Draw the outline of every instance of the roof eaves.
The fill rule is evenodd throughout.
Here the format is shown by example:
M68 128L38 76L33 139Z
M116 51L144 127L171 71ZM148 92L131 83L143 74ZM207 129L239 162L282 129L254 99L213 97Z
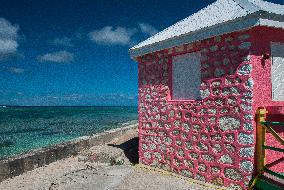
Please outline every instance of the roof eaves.
M222 23L207 27L180 35L171 37L171 38L155 42L151 44L142 46L137 45L133 47L129 50L130 55L133 59L139 56L149 53L176 46L181 45L183 40L184 43L190 43L204 39L212 37L215 35L220 35L231 32L235 31L239 31L239 30L261 25L273 27L278 27L283 28L284 22L284 14L281 14L277 12L270 12L266 9L259 6L254 3L253 4L254 0L231 0L234 2L247 12L247 16L240 17L234 20L227 21ZM221 27L224 29L222 31L218 31L219 27ZM166 28L166 29L155 35L157 35L162 32L170 28ZM244 19L244 23L242 23L242 19ZM230 26L226 26L227 23Z
M237 19L225 22L215 25L198 30L197 31L191 32L165 40L141 47L133 49L130 49L130 56L133 58L153 52L172 47L180 45L186 43L191 43L197 41L203 40L208 38L236 31L238 31L260 25L259 20L259 16L260 12L256 12L256 13L251 14L244 17L241 17Z

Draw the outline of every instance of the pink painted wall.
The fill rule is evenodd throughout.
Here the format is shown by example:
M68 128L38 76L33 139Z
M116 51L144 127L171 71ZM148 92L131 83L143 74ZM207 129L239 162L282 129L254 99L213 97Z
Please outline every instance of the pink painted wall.
M271 66L272 64L271 59L264 61L261 56L265 53L271 55L271 42L279 42L284 43L284 30L264 27L257 27L252 30L253 35L252 36L253 40L252 57L253 72L252 75L254 83L254 96L253 111L255 111L259 107L268 107L268 114L267 119L277 121L284 121L284 117L280 118L279 114L284 114L284 101L272 101L272 96L271 91L272 87L271 82ZM267 163L272 163L272 162L282 158L282 161L276 164L272 168L273 170L284 173L284 155L278 152L267 150ZM274 137L268 132L266 136L267 140L267 144L271 146L275 146L281 148L281 144L276 141ZM284 138L284 132L283 127L275 127L276 131ZM278 111L274 109L269 108L269 107L273 106L279 107ZM276 113L276 118L274 117Z
M266 101L267 97L257 92L260 88L269 89L268 81L265 88L260 86L260 81L257 74L261 68L257 62L263 48L257 47L259 31L261 29L253 29L248 31L234 33L172 48L148 54L138 58L139 66L139 144L139 155L141 163L171 171L200 180L236 188L245 188L250 180L254 169L254 157L255 135L254 112L257 106ZM202 100L190 101L176 101L171 99L171 63L173 56L197 51L201 51L201 68L202 81L201 88ZM261 44L268 50L267 44L264 40ZM259 80L253 86L252 80Z

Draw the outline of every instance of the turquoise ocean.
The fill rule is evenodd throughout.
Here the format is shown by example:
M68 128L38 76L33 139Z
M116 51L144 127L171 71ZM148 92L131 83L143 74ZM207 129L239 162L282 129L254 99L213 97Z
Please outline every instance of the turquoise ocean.
M0 107L0 159L17 154L26 152L38 148L44 147L76 138L82 136L86 136L107 130L121 127L126 123L134 123L138 116L137 111L137 107L4 107Z

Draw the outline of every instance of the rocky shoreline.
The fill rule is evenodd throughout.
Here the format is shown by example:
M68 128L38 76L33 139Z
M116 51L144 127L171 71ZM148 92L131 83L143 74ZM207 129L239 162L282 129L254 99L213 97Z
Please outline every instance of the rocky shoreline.
M12 177L20 175L24 173L49 164L62 159L78 155L78 153L85 151L91 147L101 145L106 143L110 141L110 139L114 139L120 136L128 131L132 130L138 127L137 121L133 121L122 124L122 127L99 133L89 136L85 136L77 138L76 139L47 147L33 150L25 153L13 156L0 160L0 182Z

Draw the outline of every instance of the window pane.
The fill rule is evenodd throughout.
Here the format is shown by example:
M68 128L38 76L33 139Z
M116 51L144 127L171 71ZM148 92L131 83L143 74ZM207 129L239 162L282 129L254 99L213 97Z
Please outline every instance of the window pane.
M272 43L271 51L272 57L272 67L271 71L272 89L272 99L278 101L284 101L284 44L276 43Z
M186 99L191 100L195 100L200 99L200 93L201 75L200 66L201 68L200 61L200 56L201 58L200 52L194 52L196 53L191 53L175 56L173 57L172 64L172 91L173 89L172 95L172 99L177 100L182 100Z

